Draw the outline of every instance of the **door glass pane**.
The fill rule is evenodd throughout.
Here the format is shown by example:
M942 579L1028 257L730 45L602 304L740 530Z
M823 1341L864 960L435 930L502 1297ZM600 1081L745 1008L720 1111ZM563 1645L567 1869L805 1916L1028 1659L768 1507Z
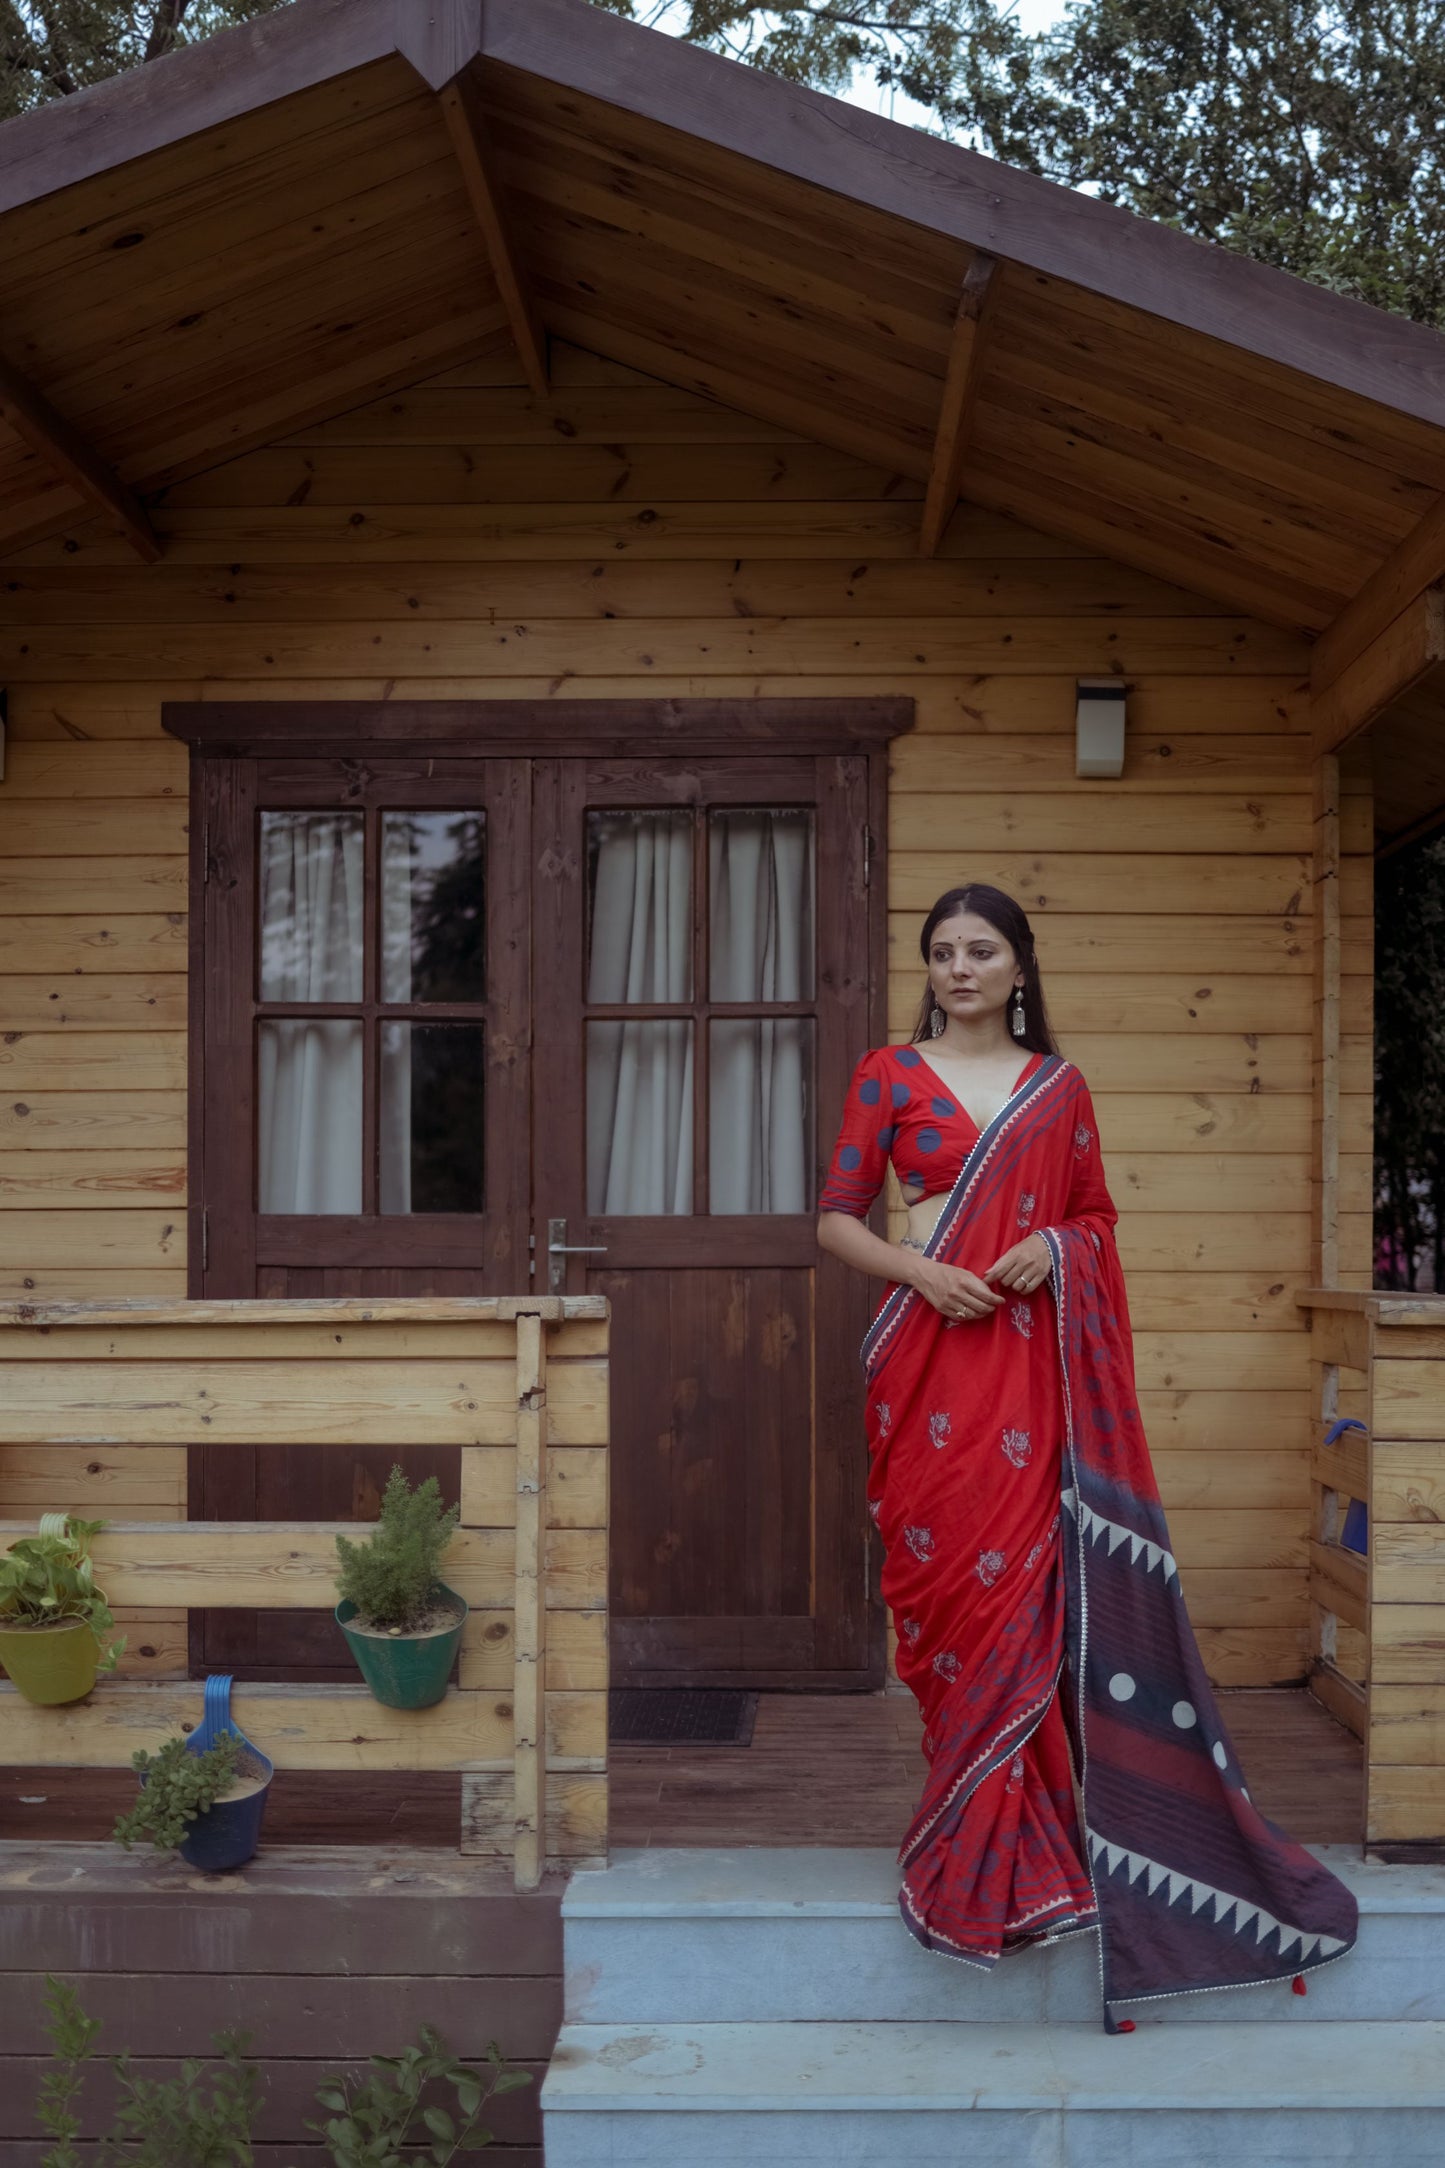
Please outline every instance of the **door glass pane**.
M587 1025L587 1164L588 1210L592 1215L687 1214L692 1211L693 1156L692 1147L693 1038L691 1024L683 1020L596 1021Z
M357 1214L362 1209L362 1027L359 1020L262 1020L258 1029L259 1211L264 1214Z
M716 1019L710 1025L709 1098L709 1202L711 1213L802 1213L811 1209L814 1153L814 1027L811 1019Z
M483 1208L483 1105L486 1031L478 1024L416 1024L390 1020L382 1023L379 1107L380 1161L379 1197L382 1213L437 1212L480 1212Z
M363 816L359 813L263 811L260 817L260 998L268 1002L350 1002L361 997L364 911L363 868L364 849Z
M382 999L391 1002L481 1001L484 997L484 814L479 811L385 811L382 816Z
M600 811L587 815L588 918L589 950L587 999L594 1003L686 1002L692 995L692 815L687 812Z
M815 989L813 814L808 809L726 809L709 813L710 998L718 1002L811 1000Z

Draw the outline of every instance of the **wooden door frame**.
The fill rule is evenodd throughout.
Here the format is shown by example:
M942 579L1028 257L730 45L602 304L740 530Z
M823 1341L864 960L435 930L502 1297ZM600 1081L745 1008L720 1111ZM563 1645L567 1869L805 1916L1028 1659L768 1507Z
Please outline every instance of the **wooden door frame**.
M887 874L888 747L915 724L912 697L655 700L234 701L162 703L162 729L189 744L191 754L189 959L192 993L188 1026L188 1145L193 1184L187 1215L191 1292L202 1285L205 1147L205 1004L194 997L207 983L205 912L196 908L212 864L206 813L217 763L283 758L328 760L410 756L455 760L526 755L679 760L759 754L864 756L866 763L865 881L877 900L868 910L869 941L862 995L867 1043L880 1044L887 1034L888 893ZM881 1551L865 1530L869 1636L868 1669L881 1684L885 1668L885 1620L880 1591ZM539 819L531 841L536 866L566 839L547 837ZM818 1108L819 1134L831 1134L842 1109L825 1101ZM856 1672L845 1683L856 1691Z

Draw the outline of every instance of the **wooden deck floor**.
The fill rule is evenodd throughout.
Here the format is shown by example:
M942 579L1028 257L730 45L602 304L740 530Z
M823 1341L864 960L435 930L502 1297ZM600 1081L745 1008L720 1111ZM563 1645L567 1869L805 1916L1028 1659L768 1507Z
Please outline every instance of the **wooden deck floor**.
M897 1845L917 1805L924 1767L917 1710L910 1696L761 1695L753 1741L748 1747L612 1745L611 1750L611 1842L617 1846ZM1258 1807L1301 1842L1358 1842L1361 1832L1362 1751L1359 1742L1303 1691L1222 1692L1219 1700Z

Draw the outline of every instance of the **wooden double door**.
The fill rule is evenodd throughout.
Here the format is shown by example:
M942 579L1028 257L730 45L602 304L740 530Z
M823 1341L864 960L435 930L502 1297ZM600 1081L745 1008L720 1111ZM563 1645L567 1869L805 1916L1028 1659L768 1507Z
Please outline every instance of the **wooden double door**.
M815 1196L853 1063L878 1034L868 752L828 751L646 760L538 753L209 753L197 761L200 1010L193 1031L196 1203L192 1293L252 1296L600 1291L612 1302L611 1599L613 1683L859 1687L882 1682L882 1624L867 1514L858 1348L869 1290L815 1246ZM393 1459L457 1492L457 1453L276 1446L192 1450L192 1513L229 1520L369 1519ZM192 1629L195 1662L262 1679L350 1675L328 1614L211 1612Z

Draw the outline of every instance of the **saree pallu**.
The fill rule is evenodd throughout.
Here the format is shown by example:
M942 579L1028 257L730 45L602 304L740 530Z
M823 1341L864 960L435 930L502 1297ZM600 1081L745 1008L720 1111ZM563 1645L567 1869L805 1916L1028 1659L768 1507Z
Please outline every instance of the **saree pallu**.
M928 1770L922 1801L899 1849L902 1918L924 1946L988 1967L1011 1947L1097 1930L1106 2030L1116 2029L1113 2005L1292 1977L1343 1955L1356 1936L1356 1902L1340 1881L1255 1808L1205 1673L1185 1607L1137 1404L1130 1321L1089 1091L1074 1065L1049 1055L976 1139L927 1245L927 1255L978 1273L1031 1230L1042 1233L1052 1259L1050 1280L978 1321L947 1321L911 1288L890 1289L865 1340L869 1450L868 1505L885 1547L882 1587L898 1628L898 1671L921 1703Z

